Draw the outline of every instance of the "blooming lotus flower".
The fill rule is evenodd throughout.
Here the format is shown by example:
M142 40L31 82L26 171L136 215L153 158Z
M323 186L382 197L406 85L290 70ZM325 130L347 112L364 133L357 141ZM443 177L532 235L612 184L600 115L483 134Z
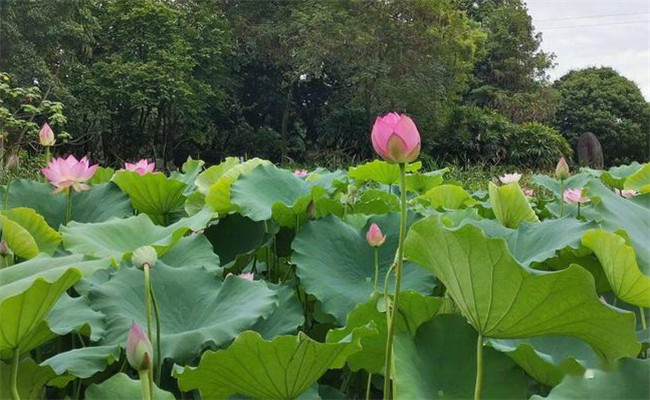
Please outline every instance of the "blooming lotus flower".
M561 157L561 158L557 164L556 168L555 173L556 178L561 180L566 179L569 177L570 173L569 167L564 157Z
M294 169L293 175L299 178L300 178L304 177L308 175L308 171L306 169L302 169L300 170L296 169L295 171Z
M624 197L629 199L638 195L638 193L636 190L630 189L618 190L620 189L615 189L616 194L617 194Z
M145 175L146 173L150 173L154 171L155 167L155 163L153 162L150 163L147 159L142 159L134 164L126 162L125 165L125 170L130 171L136 172L141 175Z
M523 189L522 189L525 195L530 197L534 196L534 190L529 188L524 187Z
M132 321L127 341L126 352L128 363L137 371L142 371L147 370L153 366L153 347L147 335L141 326L134 321Z
M389 113L382 117L377 117L373 127L371 136L373 147L378 154L386 161L390 163L405 163L414 161L418 156L420 152L421 142L420 135L415 124L412 119L403 114Z
M39 141L42 146L46 147L53 146L55 143L55 139L54 134L51 128L47 122L42 126L42 127L39 133Z
M589 202L589 198L583 195L583 188L576 188L574 189L568 189L564 191L563 197L564 201L569 204L583 204Z
M366 234L366 238L368 243L371 247L378 247L382 245L385 241L386 237L382 233L379 227L376 223L372 223Z
M509 174L505 174L499 177L499 179L502 184L506 184L519 182L522 176L522 174L518 173L513 173Z
M56 188L55 193L71 188L77 191L89 190L90 186L86 182L91 179L99 165L89 165L89 160L85 157L78 161L72 154L66 158L54 158L48 165L48 167L41 170L43 174Z

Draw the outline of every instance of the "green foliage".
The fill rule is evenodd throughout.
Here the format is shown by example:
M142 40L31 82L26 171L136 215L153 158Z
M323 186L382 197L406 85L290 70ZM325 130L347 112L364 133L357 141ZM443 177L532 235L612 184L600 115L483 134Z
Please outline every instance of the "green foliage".
M557 131L553 128L536 122L530 122L518 126L508 140L508 164L531 168L553 169L561 157L571 158L573 152L567 140Z

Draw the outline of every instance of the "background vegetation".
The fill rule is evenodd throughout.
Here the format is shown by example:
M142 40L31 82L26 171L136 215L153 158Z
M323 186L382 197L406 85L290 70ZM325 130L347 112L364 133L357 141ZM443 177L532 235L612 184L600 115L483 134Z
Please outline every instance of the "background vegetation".
M0 71L7 72L0 81L0 132L4 135L5 163L13 153L24 158L35 153L38 127L47 120L54 128L65 151L86 154L107 166L143 157L157 160L159 167L176 168L189 156L215 162L228 155L265 157L274 161L326 165L351 163L371 156L368 132L376 115L391 109L411 114L423 135L423 155L438 165L451 162L473 165L513 164L530 168L549 167L562 154L571 156L578 134L592 130L602 141L606 163L647 159L650 109L635 84L607 68L573 71L552 85L546 73L553 63L553 55L540 50L541 35L535 33L525 5L519 0L398 0L379 2L356 0L307 1L189 0L3 0L0 4Z

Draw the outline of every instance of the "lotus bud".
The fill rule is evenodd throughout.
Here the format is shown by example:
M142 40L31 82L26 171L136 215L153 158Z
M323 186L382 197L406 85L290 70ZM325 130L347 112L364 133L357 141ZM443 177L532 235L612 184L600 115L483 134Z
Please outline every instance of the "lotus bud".
M142 371L150 369L153 364L153 347L147 335L141 326L134 321L132 321L127 341L126 351L128 363L137 371Z
M315 218L316 214L316 208L313 199L311 199L307 206L306 210L306 214L307 218L311 220Z
M153 267L157 260L157 254L155 249L151 246L143 246L138 248L133 252L132 257L132 262L136 267L140 268L144 268L144 265L148 265L150 268Z
M557 164L556 168L555 173L556 178L562 180L566 179L570 176L570 172L568 164L565 158L561 156L561 158Z
M4 257L10 254L10 250L8 244L5 240L1 240L0 243L0 256Z
M371 136L373 147L378 154L386 161L390 163L406 163L414 161L419 156L421 144L420 135L415 124L411 118L403 114L389 113L382 117L377 117L373 127Z
M372 223L366 234L366 238L368 243L371 247L378 247L382 245L385 241L385 237L379 227L376 223Z
M53 146L55 143L55 139L54 134L51 128L47 122L46 121L42 127L39 133L39 140L41 145L45 147Z
M6 164L6 169L10 171L16 171L19 167L20 160L17 154L13 154L9 156L9 157Z

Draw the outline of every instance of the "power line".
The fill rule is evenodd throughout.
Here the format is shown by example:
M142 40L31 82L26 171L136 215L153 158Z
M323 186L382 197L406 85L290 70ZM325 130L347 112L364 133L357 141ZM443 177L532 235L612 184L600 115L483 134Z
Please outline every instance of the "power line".
M542 22L561 21L566 20L587 19L604 18L608 17L621 16L628 16L637 15L650 14L650 12L636 12L632 13L628 13L608 14L595 15L585 16L577 16L558 18L554 18L538 20L534 20L534 22Z
M546 31L548 30L567 29L574 28L593 27L597 27L613 25L620 25L640 23L650 23L650 20L641 20L639 21L625 21L608 23L590 24L576 25L556 27L549 27L545 28L541 27L536 27L536 30L542 30Z

